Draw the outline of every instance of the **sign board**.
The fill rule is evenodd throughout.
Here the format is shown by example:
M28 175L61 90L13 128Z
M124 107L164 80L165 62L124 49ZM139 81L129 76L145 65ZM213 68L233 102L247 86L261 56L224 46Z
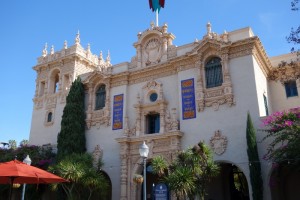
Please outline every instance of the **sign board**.
M154 195L155 199L156 200L168 200L168 189L166 185L167 184L161 183L159 185L158 183L155 187Z
M182 116L183 120L192 119L192 118L196 118L196 113L195 96L194 83L194 79L192 78L193 79L182 80L181 82L181 86L182 104Z
M123 127L123 96L124 96L123 94L119 94L114 96L113 107L113 122L112 129L115 130L122 129Z

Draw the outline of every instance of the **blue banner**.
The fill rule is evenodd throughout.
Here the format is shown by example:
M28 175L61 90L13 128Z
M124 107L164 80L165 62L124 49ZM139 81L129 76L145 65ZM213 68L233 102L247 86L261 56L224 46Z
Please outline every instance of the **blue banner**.
M182 104L182 116L183 120L189 119L196 118L196 113L195 98L194 81L193 77L192 79L182 80L181 83Z
M125 95L121 94L118 94L120 95L115 95L113 99L114 99L113 104L113 121L112 130L116 130L124 128L123 127L123 96Z

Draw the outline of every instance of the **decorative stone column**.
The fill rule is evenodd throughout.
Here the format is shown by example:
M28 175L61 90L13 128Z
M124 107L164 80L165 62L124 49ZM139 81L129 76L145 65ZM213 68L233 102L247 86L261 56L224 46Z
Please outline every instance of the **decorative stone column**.
M60 73L58 73L59 78L58 83L58 88L59 86L58 91L61 92L62 90L62 74Z
M89 86L88 93L89 97L88 102L87 117L87 121L86 119L88 129L89 129L91 125L92 109L92 96L93 92L94 88L93 90L93 85L89 85L88 88Z
M35 97L38 97L40 89L40 85L42 84L40 84L38 79L36 79L36 84L35 93Z
M48 86L49 82L47 78L45 81L44 93L46 97L47 93L48 95Z
M136 110L136 136L139 136L141 132L141 111L140 104L139 104L135 106Z
M136 47L137 55L137 67L139 67L139 69L142 65L142 56L141 56L142 54L141 50L141 46L139 43Z
M198 73L197 82L196 95L196 99L198 108L198 112L200 112L204 110L205 104L204 95L203 78L202 71L204 67L203 64L203 62L198 61L194 64L196 64L196 67L198 67Z
M121 160L121 174L120 185L121 193L120 200L127 200L127 178L128 180L127 172L127 168L128 158L127 154L121 154L120 158ZM127 149L127 145L125 143L121 145L125 147L122 147L126 149Z
M160 105L160 129L159 133L164 133L165 131L165 114L166 116L165 108L165 104L162 102Z
M224 74L224 80L225 84L227 82L231 82L230 77L228 65L228 51L225 51L222 55L222 59L221 63L223 68Z

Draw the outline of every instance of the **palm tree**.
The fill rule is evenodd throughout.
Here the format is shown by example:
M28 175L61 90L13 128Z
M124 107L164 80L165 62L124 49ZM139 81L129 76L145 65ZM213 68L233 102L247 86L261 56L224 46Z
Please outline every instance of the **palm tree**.
M88 200L92 197L93 192L97 190L107 191L108 187L109 186L107 181L103 174L102 175L101 171L97 171L92 168L87 170L81 182L84 187L88 189L89 193L88 198Z
M173 191L178 199L187 198L192 199L196 196L198 196L203 200L206 194L206 189L205 187L212 177L216 176L219 171L218 165L214 163L211 151L208 147L204 142L200 142L192 148L190 147L185 151L179 152L175 160L169 165L165 164L167 163L161 155L152 159L153 172L159 175L162 179L162 181L166 182L169 186L171 191Z
M68 200L81 199L80 195L85 195L85 192L78 192L81 191L85 191L86 189L89 191L88 198L89 200L96 189L103 190L105 191L108 187L108 183L106 179L100 171L93 167L93 159L91 155L87 153L82 154L72 154L59 161L57 164L50 167L49 170L58 175L70 181L67 183L59 184L63 189L67 196ZM53 185L53 189L57 189L57 184ZM100 160L99 163L103 163Z

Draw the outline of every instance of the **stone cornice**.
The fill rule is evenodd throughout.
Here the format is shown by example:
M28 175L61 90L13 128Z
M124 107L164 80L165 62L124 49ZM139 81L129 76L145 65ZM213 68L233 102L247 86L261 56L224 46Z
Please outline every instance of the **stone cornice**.
M67 62L74 61L80 62L93 69L96 69L97 65L97 63L96 62L91 60L75 51L67 55L63 56L60 56L62 55L56 53L52 55L49 55L45 57L42 57L38 58L38 64L32 68L36 71L39 71L47 68L48 67L54 66L56 65L60 65Z
M283 62L278 66L279 67L273 68L268 77L269 80L279 81L282 83L284 83L291 80L295 80L300 79L300 62L293 62L289 63Z
M127 137L116 138L116 141L119 143L133 143L145 141L150 140L155 140L166 139L172 137L176 137L181 138L183 135L183 133L179 131L171 131L173 132L169 132L160 134L159 133L155 134L149 134L137 136Z
M271 63L268 57L267 56L265 51L258 37L256 36L254 37L253 37L238 41L234 43L230 46L229 54L229 58L231 59L233 58L240 57L248 55L253 55L258 63L263 72L266 77L268 76L271 70Z

